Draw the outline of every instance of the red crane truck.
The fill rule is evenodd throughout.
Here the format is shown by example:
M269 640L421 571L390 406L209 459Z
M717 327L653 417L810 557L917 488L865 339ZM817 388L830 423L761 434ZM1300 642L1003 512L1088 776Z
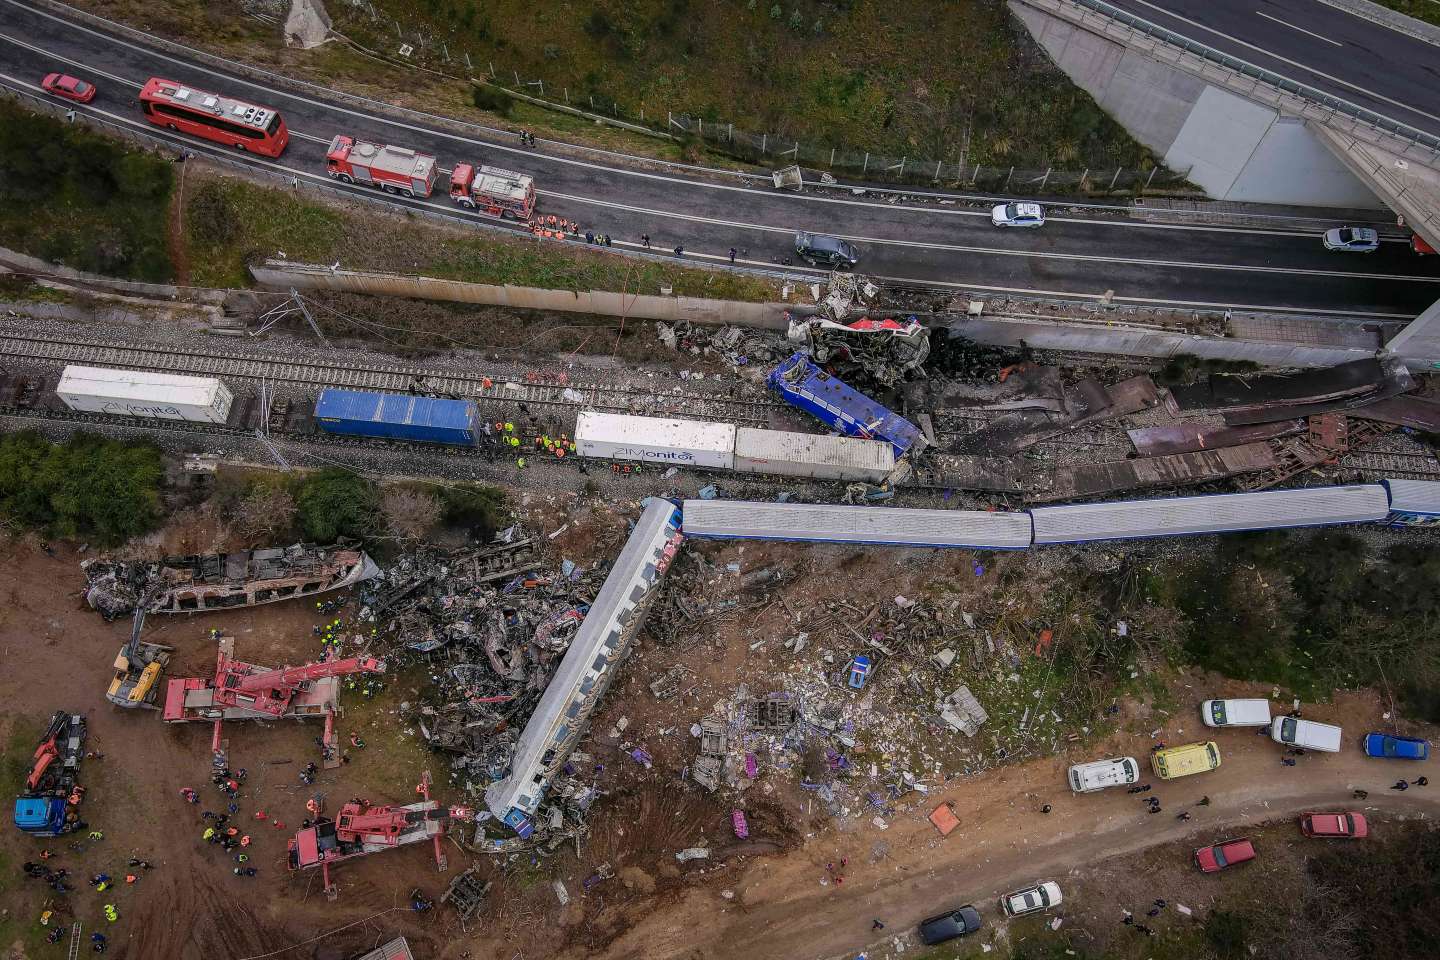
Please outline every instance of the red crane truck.
M326 157L326 171L329 176L342 182L370 185L389 193L413 197L427 197L431 194L436 170L436 158L407 148L378 144L338 134L330 143Z
M456 204L503 218L528 221L533 213L535 202L533 178L529 175L491 166L479 166L469 163L458 163L451 173L450 197Z

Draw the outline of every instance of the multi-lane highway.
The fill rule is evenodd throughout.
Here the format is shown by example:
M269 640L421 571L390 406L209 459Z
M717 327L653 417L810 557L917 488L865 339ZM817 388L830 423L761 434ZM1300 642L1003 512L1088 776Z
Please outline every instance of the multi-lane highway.
M621 247L648 233L659 250L684 246L686 258L724 258L732 246L753 266L770 266L791 255L791 235L799 229L845 236L862 249L862 273L909 282L945 283L968 289L1090 297L1112 292L1117 301L1293 309L1367 316L1413 316L1440 297L1440 258L1417 258L1397 239L1370 256L1326 253L1316 232L1139 223L1114 212L1051 206L1051 221L1039 231L996 230L978 203L850 194L780 193L754 179L696 178L681 170L649 168L597 154L521 149L512 138L450 132L418 115L384 114L311 87L253 82L236 72L208 67L194 57L172 55L89 25L30 8L18 0L0 0L0 84L30 90L47 71L62 70L95 82L100 92L93 104L78 109L164 136L143 121L134 98L149 76L163 76L279 109L292 132L291 145L278 161L248 160L305 180L324 179L323 154L332 135L343 132L434 153L443 168L470 158L534 173L542 209L612 235ZM395 201L447 209L443 179L430 201ZM197 153L219 149L192 140Z
M1110 4L1177 33L1295 81L1303 83L1430 134L1440 136L1440 47L1363 15L1316 0L1107 0Z

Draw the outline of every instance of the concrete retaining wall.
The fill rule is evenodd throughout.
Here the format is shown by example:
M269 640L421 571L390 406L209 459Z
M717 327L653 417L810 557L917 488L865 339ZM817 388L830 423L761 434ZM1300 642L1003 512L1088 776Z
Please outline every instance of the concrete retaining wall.
M1253 361L1266 366L1301 367L1322 367L1374 356L1376 351L1362 348L1325 347L1203 336L1157 331L1018 320L966 317L950 324L951 331L981 343L1005 346L1019 346L1022 340L1032 348L1167 359L1175 355L1188 354L1206 358Z
M754 303L685 297L615 293L608 291L572 291L474 283L434 278L348 270L270 260L262 265L251 265L250 272L259 284L277 289L328 290L562 312L570 312L672 322L683 319L696 323L716 325L730 324L763 329L785 330L784 310L797 308L783 303Z
M1204 80L1016 0L1009 0L1009 7L1055 63L1122 126L1177 171L1189 171L1188 178L1214 199L1328 207L1383 208L1375 193L1320 142L1302 120L1208 83Z
M218 304L225 302L228 291L210 288L178 287L173 285L132 282L93 274L49 262L0 246L0 263L7 264L19 271L64 280L70 280L99 287L118 294L129 294L150 299L185 300L201 303Z

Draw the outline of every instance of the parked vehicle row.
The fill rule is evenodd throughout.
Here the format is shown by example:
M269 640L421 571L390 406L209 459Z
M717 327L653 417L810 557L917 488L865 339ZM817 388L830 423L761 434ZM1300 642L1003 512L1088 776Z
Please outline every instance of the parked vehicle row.
M918 925L921 939L925 945L936 945L981 930L982 923L978 910L972 905L968 904L924 920ZM1060 905L1064 898L1057 882L1046 880L1003 895L999 898L999 907L1004 915L1011 918L1044 911Z

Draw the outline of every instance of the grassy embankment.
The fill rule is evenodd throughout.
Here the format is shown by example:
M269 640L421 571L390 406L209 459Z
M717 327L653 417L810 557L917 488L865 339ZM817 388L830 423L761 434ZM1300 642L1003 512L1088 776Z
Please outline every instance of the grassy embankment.
M177 279L172 254L179 252L191 266L187 282L195 285L244 287L250 283L245 263L284 251L289 259L434 276L457 280L575 290L611 290L653 294L668 286L678 295L747 300L775 299L774 284L747 277L657 262L638 262L558 243L498 237L363 205L323 201L216 172L197 164L186 172L182 226L173 239L167 236L176 196L174 164L161 157L3 100L0 111L0 245L83 270L134 280L165 282Z
M367 8L342 2L328 6L338 31L389 56L398 55L397 18L412 45L420 34L429 40L410 59L461 76L467 52L478 74L492 63L500 79L544 80L546 95L584 105L616 103L631 117L643 107L648 121L672 110L818 146L991 165L1066 169L1143 167L1154 159L1048 61L1001 0L751 0L583 0L562 5L506 0L372 0L382 18L372 22ZM285 48L278 30L233 15L233 6L222 0L78 0L82 7L291 75L458 118L494 122L496 114L476 111L468 87L390 68L333 43L308 52ZM674 159L683 152L675 145L515 102L502 116L508 125L629 152ZM688 158L716 161L691 145Z

